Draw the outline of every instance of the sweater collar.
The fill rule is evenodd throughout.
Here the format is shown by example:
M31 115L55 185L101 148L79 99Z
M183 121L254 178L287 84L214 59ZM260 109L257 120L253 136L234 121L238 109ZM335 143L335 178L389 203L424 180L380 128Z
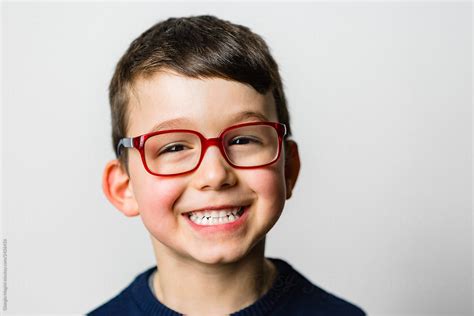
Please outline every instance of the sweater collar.
M281 304L282 295L295 288L296 282L297 274L290 272L294 269L283 260L274 258L268 258L276 266L278 273L271 287L265 294L252 304L230 315L238 316L253 315L267 315L273 308L277 304ZM144 311L146 315L174 316L183 315L164 305L156 298L151 289L148 281L150 276L158 269L155 265L139 275L131 285L131 295L136 304Z

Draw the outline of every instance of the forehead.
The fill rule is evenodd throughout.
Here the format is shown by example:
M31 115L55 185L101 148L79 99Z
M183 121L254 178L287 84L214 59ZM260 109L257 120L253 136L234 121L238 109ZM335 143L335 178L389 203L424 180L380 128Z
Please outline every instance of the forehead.
M185 128L194 129L210 136L218 133L227 126L246 121L277 121L274 99L270 92L263 96L250 86L234 81L217 78L204 78L200 79L187 77L170 71L160 71L147 78L140 78L135 81L130 97L128 110L129 114L127 133L131 136L139 135L161 129Z

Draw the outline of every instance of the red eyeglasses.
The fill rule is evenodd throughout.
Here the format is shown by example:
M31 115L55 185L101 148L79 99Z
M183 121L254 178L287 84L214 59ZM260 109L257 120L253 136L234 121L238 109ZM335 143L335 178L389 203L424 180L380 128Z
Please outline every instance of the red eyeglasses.
M275 122L251 122L231 126L222 131L217 138L206 138L198 132L193 130L181 129L166 130L149 133L135 137L123 138L118 142L117 152L120 156L122 147L127 148L135 148L139 150L144 167L151 174L157 176L175 176L192 172L198 168L208 148L213 145L217 146L225 159L232 167L242 169L251 169L269 165L277 161L281 153L282 141L287 132L286 125Z

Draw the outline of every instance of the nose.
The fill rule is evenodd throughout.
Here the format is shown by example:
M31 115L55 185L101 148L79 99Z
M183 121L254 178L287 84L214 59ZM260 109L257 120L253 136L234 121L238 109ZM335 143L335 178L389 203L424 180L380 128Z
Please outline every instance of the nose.
M237 181L237 178L233 168L227 162L223 156L218 146L209 146L206 151L198 168L193 175L193 179L195 187L200 190L221 190L235 185Z

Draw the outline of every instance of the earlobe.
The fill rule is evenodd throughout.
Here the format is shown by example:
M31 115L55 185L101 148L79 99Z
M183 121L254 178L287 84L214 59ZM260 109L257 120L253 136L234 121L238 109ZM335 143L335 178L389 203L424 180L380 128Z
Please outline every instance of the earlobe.
M139 214L137 203L130 184L130 179L128 174L121 166L119 160L113 160L108 162L103 173L102 184L103 191L109 201L120 211L125 215L129 217L136 216Z
M286 199L289 199L292 195L292 191L296 183L299 174L300 166L300 161L297 143L291 140L287 140L285 144L286 149L285 154L286 152L285 159L285 169L286 191Z

